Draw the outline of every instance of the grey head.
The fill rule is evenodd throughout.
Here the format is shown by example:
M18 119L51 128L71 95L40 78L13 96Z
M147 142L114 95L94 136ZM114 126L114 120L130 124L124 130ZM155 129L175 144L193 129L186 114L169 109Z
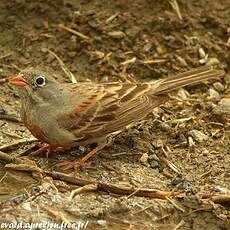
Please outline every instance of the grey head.
M34 103L45 102L54 102L62 99L63 95L66 91L63 85L55 80L50 74L41 70L37 69L30 68L22 71L17 75L11 78L10 77L9 83L12 85L17 88L19 95L22 99L29 100Z

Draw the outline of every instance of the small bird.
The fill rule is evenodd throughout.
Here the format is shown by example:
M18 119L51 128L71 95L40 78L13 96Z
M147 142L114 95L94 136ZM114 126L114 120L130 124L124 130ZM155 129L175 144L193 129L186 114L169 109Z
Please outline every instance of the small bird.
M36 138L48 144L47 149L52 150L60 147L67 149L78 146L96 143L98 145L81 159L73 162L64 163L65 169L81 166L92 156L105 146L108 138L120 132L130 125L141 120L155 108L165 102L167 98L167 93L184 86L215 78L225 75L225 71L203 66L168 78L146 83L117 82L105 83L83 82L62 84L57 81L49 74L41 70L30 68L22 71L17 75L10 78L9 83L17 88L21 101L21 117L24 124Z

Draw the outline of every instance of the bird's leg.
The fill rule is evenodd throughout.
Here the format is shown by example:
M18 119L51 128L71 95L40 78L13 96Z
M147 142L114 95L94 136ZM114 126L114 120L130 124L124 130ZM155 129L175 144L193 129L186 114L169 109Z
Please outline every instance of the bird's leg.
M65 149L62 147L55 147L45 143L41 143L43 144L39 144L39 149L36 150L29 154L29 156L36 156L42 154L44 154L45 153L48 158L48 154L52 152L63 152Z
M105 143L101 144L102 143L98 144L97 145L97 146L89 152L83 157L81 159L73 161L74 162L65 161L57 164L57 166L63 170L67 170L73 168L83 167L89 165L89 163L85 162L94 155L98 153L101 149L103 149L106 145Z

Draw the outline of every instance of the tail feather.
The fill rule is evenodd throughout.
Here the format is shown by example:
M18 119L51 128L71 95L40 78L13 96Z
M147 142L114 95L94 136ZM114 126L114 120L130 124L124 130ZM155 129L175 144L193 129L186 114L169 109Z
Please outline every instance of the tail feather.
M177 75L169 78L162 81L161 82L158 87L154 89L154 93L155 95L164 94L179 88L186 86L186 85L195 84L211 79L218 78L224 75L226 71L222 70L214 69L214 67L208 67L204 66L204 67L197 68Z

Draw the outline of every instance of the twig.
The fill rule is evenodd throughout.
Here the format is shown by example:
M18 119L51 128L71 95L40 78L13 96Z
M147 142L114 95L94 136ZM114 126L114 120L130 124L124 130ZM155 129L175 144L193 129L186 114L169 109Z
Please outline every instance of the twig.
M164 59L154 59L150 60L140 61L141 63L146 64L159 64L164 63L168 60Z
M15 161L15 158L10 156L7 154L1 151L0 152L0 161L2 161L6 163L11 163Z
M63 29L79 37L84 40L90 40L90 37L87 36L77 31L63 25L64 24L59 24L59 28Z
M90 184L96 184L97 186L97 190L102 191L123 195L129 195L135 192L135 196L146 197L162 199L166 199L166 197L175 196L179 195L180 193L179 192L175 192L159 191L152 189L138 189L129 187L114 185L110 185L102 182L86 180L62 173L53 171L43 171L47 176L51 176L54 179L63 181L76 185L80 186L84 186Z
M161 160L173 171L178 174L181 174L180 170L178 169L176 165L175 165L167 159L164 157L160 157Z
M59 63L60 66L64 73L65 73L72 83L76 83L77 81L75 77L72 73L67 67L64 63L58 56L57 54L56 54L52 51L48 49L47 50L48 52L56 58Z
M13 133L5 131L1 131L2 133L3 134L9 137L18 139L22 139L23 137L20 136L15 133Z
M14 115L4 114L0 114L0 119L8 120L9 121L21 123L21 120L15 116Z
M14 53L10 52L8 53L1 56L0 55L0 59L3 59L12 55Z
M45 206L41 206L41 208L45 210L57 220L55 221L61 221L66 223L70 223L70 221L65 215L63 212L57 209L55 209L51 207Z
M7 150L13 147L15 147L21 144L27 143L25 144L32 143L38 141L37 139L32 137L33 138L27 139L26 138L22 139L16 140L8 144L7 144L0 146L0 151L3 150Z
M230 194L207 194L203 193L205 194L201 194L202 199L209 199L213 201L215 203L219 203L221 204L226 203L230 204Z
M179 6L177 2L177 0L170 0L169 3L170 3L172 7L175 11L179 20L183 20L180 10Z
M70 202L76 195L84 192L95 191L97 190L97 184L89 184L84 186L71 191L71 193L69 197Z
M184 210L174 203L169 197L175 197L179 196L182 197L186 195L180 192L158 191L154 189L144 189L136 188L114 185L107 184L99 181L93 181L80 178L60 172L43 170L36 165L35 162L28 159L24 159L16 158L12 157L7 154L0 151L0 159L6 163L5 168L8 169L21 171L36 172L40 174L44 174L47 176L51 177L56 180L60 180L65 182L79 186L83 186L90 185L92 186L90 191L95 190L101 191L108 192L121 195L130 195L130 194L141 197L146 197L160 199L164 199L168 200L178 209L184 213ZM199 196L203 199L210 199L215 203L226 204L230 203L230 194L216 194L200 193Z
M135 63L136 59L136 57L133 57L133 58L125 61L119 64L122 65L127 65L133 63Z
M185 223L185 222L186 221L182 220L172 229L175 230L176 230L183 226Z
M167 197L165 198L177 209L182 212L185 212L185 210L178 205L171 199Z
M107 24L113 21L119 14L119 12L116 13L112 15L107 19L106 19L105 23L106 21L106 25Z

